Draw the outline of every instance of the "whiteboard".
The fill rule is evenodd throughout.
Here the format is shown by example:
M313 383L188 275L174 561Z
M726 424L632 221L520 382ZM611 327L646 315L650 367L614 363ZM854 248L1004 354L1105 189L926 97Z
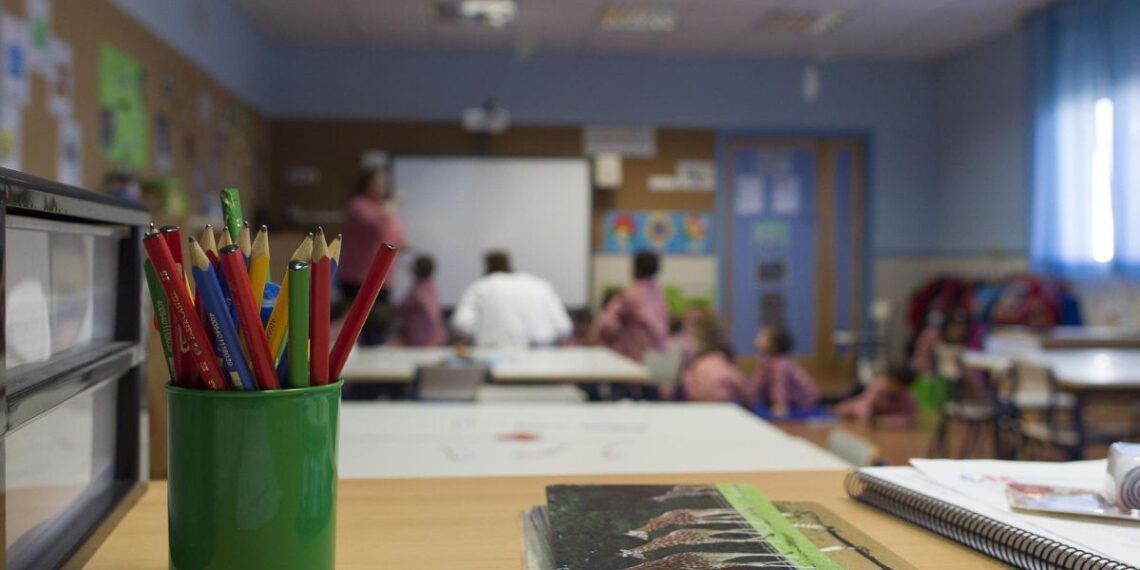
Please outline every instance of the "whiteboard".
M436 259L436 277L442 305L453 306L467 286L484 273L483 254L490 249L503 249L510 253L514 270L527 272L548 280L568 307L586 307L588 299L591 188L588 162L582 158L402 157L395 158L393 170L395 186L403 197L400 209L406 228L406 237L411 255L402 256L402 276L397 278L396 291L404 290L410 282L408 266L416 253L428 253Z

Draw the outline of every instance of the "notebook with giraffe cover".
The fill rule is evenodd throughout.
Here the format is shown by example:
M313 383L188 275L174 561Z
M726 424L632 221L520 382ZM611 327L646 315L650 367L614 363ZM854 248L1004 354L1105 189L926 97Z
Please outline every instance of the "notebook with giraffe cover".
M547 506L532 509L523 514L526 569L531 570L625 570L795 568L800 569L887 568L910 569L909 565L876 544L871 549L858 545L867 538L844 524L825 509L814 509L810 503L772 503L754 487L743 485L641 486L631 485L561 485L547 487Z

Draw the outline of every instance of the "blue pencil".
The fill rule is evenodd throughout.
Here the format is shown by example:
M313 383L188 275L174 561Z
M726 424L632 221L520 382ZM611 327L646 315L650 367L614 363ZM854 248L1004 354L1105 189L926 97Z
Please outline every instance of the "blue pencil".
M212 334L216 357L220 358L223 371L235 388L248 391L257 389L252 374L242 352L236 327L222 293L217 276L208 258L196 240L190 238L191 261L193 277L200 293L202 302L206 310L207 320L206 324Z

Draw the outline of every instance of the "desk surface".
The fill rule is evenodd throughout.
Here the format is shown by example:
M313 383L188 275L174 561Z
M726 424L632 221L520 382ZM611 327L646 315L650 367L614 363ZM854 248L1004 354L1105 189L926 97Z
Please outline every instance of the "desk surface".
M521 534L518 517L523 509L545 502L544 488L550 484L581 483L663 484L724 482L753 484L774 499L818 502L919 568L1005 568L994 560L846 497L842 487L844 472L798 472L794 473L688 474L585 477L530 477L445 479L343 480L339 486L337 569L395 568L425 570L440 569L497 570L521 568ZM85 567L92 569L127 570L165 568L167 564L166 484L156 481L117 526Z
M523 349L502 349L476 348L473 352L474 358L487 362L494 380L501 382L639 382L647 380L648 374L644 366L604 347L588 346ZM411 383L416 367L436 365L454 352L448 347L355 347L343 368L342 377L350 382Z
M1008 369L1017 358L1051 367L1061 386L1081 390L1140 390L1140 350L1106 349L1080 349L1050 350L1028 349L1019 351L1005 349L980 351L968 350L963 353L963 361L967 366L983 368L1000 372Z
M412 477L455 477L564 474L569 475L699 472L730 472L847 469L849 464L805 440L786 435L783 431L731 404L695 403L479 404L393 402L346 402L342 403L339 460L341 478Z

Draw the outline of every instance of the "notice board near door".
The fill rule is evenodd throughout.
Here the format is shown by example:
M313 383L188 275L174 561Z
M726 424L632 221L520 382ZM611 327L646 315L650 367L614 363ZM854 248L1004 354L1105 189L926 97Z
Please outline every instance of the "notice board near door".
M834 331L856 328L862 320L864 211L863 204L864 151L861 139L786 137L730 137L723 146L720 206L724 219L722 258L724 310L734 348L743 357L755 357L754 336L761 325L781 325L788 329L796 341L793 353L818 380L826 392L840 390L853 378L854 356L840 353L832 342Z

